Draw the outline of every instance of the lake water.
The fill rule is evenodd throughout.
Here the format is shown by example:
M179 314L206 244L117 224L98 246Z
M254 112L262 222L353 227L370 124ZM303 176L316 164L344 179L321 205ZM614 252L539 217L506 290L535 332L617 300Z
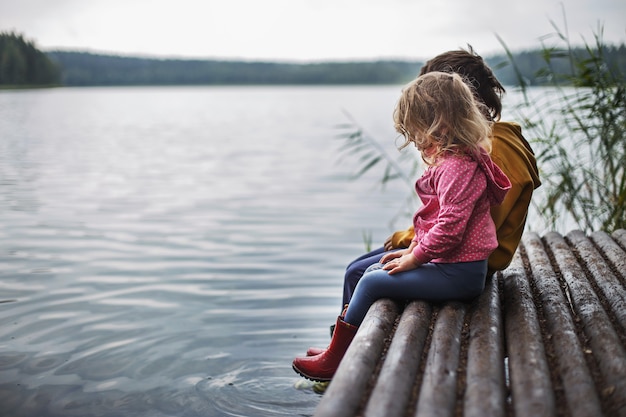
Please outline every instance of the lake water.
M340 310L343 271L348 262L362 253L369 238L378 246L391 231L408 226L408 217L391 224L411 190L400 181L380 190L374 176L351 182L358 161L340 156L337 124L346 122L345 110L392 154L396 152L391 114L401 86L346 87L225 87L99 88L1 91L0 101L0 416L165 416L310 416L321 397L310 389L295 387L301 379L291 370L291 360L310 346L328 342L328 328Z
M398 205L396 196L407 194L403 185L381 192L371 181L349 182L355 161L338 158L337 124L345 122L344 108L376 136L389 137L389 148L394 151L391 112L400 87L381 87L134 88L64 89L1 92L0 97L0 415L7 416L242 416L310 415L320 398L312 391L293 388L299 379L291 368L291 359L312 344L327 343L328 326L339 311L342 273L347 262L364 251L363 232L381 243L390 229L388 222Z

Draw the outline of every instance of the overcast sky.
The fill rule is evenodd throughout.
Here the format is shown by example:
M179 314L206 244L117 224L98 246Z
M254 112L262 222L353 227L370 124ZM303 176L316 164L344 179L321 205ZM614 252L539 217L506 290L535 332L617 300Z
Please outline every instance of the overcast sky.
M570 39L580 44L583 38L591 44L600 24L604 29L604 40L608 43L626 43L626 0L293 0L0 0L0 31L15 31L45 50L57 49L158 57L295 61L369 60L382 58L423 59L470 44L482 55L504 52L497 35L514 51L539 47L541 38L555 32L551 20L565 31L564 11Z

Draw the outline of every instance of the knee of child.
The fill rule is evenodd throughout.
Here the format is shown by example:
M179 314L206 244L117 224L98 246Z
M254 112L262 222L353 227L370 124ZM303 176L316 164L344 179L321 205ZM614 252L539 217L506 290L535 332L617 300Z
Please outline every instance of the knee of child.
M378 262L371 265L364 271L364 275L370 272L381 270L383 266L383 264Z

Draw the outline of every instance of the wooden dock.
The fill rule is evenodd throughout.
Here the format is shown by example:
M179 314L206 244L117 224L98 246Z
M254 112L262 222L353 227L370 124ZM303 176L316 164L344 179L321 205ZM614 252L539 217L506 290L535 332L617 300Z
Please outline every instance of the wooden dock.
M626 230L619 230L611 235L598 231L588 236L575 230L565 236L552 232L542 237L534 233L526 233L510 267L488 280L484 293L471 304L454 302L439 305L415 300L405 305L388 299L379 300L370 309L336 374L315 410L314 417L349 417L356 416L383 417L408 416L431 417L554 417L626 417Z

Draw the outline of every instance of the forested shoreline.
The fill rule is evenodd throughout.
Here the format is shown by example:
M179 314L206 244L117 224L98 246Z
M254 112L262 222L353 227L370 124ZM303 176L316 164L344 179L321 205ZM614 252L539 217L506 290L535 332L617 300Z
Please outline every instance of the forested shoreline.
M145 58L100 54L78 51L52 51L42 52L35 47L34 43L15 33L0 33L0 86L9 87L53 86L136 86L159 85L320 85L399 84L406 83L417 75L423 61L386 60L355 62L284 63L278 62ZM545 78L545 49L508 53L484 57L502 83L510 86L519 84L521 79L527 85L543 85L552 81ZM603 55L608 65L626 72L626 46L603 45ZM562 59L552 59L550 63L556 73L566 74L571 71L566 53ZM584 57L589 51L582 48L569 51Z
M300 84L305 85L328 84L385 84L402 83L412 76L422 64L418 62L402 61L319 63L304 64L272 62L172 59L125 57L77 52L52 51L47 54L63 71L63 84L68 86L111 85L285 85Z
M424 61L394 61L295 63L168 59L128 57L95 54L84 52L51 51L46 54L61 68L62 84L68 86L158 85L280 85L299 84L303 85L398 84L406 83L416 76ZM542 69L546 67L545 50L537 50L483 57L504 85L518 85L521 77L527 85L544 85L550 83ZM626 46L604 46L604 58L609 66L614 66L626 73ZM550 64L554 73L566 74L571 71L568 55L558 58L552 57ZM589 53L582 48L572 52L582 57Z
M22 35L17 34L12 33L0 33L0 86L50 86L59 85L61 81L61 69L43 52L38 49L33 42L25 39Z

